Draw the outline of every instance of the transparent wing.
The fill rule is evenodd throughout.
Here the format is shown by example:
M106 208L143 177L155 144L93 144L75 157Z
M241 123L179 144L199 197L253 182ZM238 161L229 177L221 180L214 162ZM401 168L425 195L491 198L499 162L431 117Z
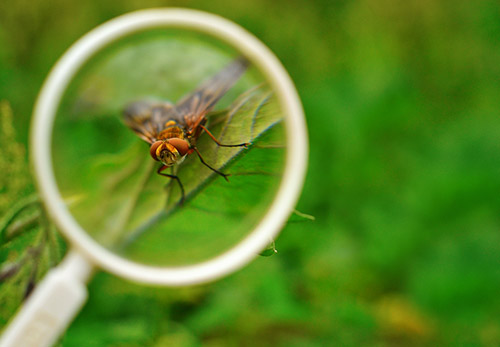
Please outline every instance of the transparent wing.
M170 120L180 121L181 118L177 112L173 104L166 102L162 102L151 100L140 100L142 101L131 102L124 110L124 123L137 134L140 138L149 143L155 142L159 133L164 129L166 123Z
M183 119L181 122L190 130L197 126L203 119L206 113L211 110L223 95L232 87L245 71L249 63L245 58L240 57L228 65L215 75L201 84L191 93L183 97L175 106L177 112Z

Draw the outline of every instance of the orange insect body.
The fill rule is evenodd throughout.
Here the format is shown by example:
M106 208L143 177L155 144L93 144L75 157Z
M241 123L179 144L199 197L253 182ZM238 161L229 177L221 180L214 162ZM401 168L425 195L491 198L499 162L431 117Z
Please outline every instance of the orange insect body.
M170 166L180 163L186 155L193 152L192 148L195 144L194 138L189 136L184 129L172 120L167 123L165 129L160 132L157 137L158 140L152 143L150 149L150 153L153 159L160 161L165 165Z

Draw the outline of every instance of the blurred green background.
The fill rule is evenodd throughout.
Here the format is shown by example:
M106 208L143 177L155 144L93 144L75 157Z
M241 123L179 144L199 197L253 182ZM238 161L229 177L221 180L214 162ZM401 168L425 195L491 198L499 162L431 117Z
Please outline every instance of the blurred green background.
M118 2L21 0L16 2L0 1L0 94L3 121L12 111L17 142L26 146L33 102L50 68L71 44L88 31L107 20L131 10L162 6L190 7L219 14L238 23L256 35L276 53L295 82L304 105L310 136L310 159L307 179L297 210L316 216L315 222L289 222L277 241L278 255L268 258L260 257L240 271L213 284L179 289L151 288L129 283L102 272L89 284L90 299L61 341L62 346L329 345L500 345L500 5L495 1L440 1L420 0L400 1L372 0L350 1L184 1L126 0ZM13 144L13 130L2 121L2 169L0 212L33 190L23 147ZM7 308L17 305L18 296L2 296L3 325ZM2 262L6 262L9 246L2 244Z

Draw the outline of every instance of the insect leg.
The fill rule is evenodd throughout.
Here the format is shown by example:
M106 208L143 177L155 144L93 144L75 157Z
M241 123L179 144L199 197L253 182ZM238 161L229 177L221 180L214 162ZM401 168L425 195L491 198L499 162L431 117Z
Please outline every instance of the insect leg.
M209 130L204 126L200 124L199 126L207 133L218 146L223 147L247 147L252 143L245 143L230 145L225 144L221 144Z
M227 177L231 175L229 174L225 174L212 167L205 162L200 153L196 147L192 147L197 154L199 158L202 163L203 164L216 173L223 177L224 177L225 180L229 182L228 178Z
M179 185L181 191L181 195L180 204L182 205L184 202L185 198L185 194L183 186L178 176L164 173L162 171L166 169L167 167L166 165L162 165L157 171L158 174L163 176L168 177L177 181Z

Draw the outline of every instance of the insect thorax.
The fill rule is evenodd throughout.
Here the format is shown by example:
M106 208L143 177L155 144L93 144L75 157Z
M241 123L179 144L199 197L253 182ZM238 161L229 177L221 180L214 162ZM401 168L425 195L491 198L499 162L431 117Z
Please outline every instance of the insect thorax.
M160 140L165 140L171 138L175 138L186 139L186 134L185 130L174 121L170 121L166 123L166 128L159 133L157 139Z

